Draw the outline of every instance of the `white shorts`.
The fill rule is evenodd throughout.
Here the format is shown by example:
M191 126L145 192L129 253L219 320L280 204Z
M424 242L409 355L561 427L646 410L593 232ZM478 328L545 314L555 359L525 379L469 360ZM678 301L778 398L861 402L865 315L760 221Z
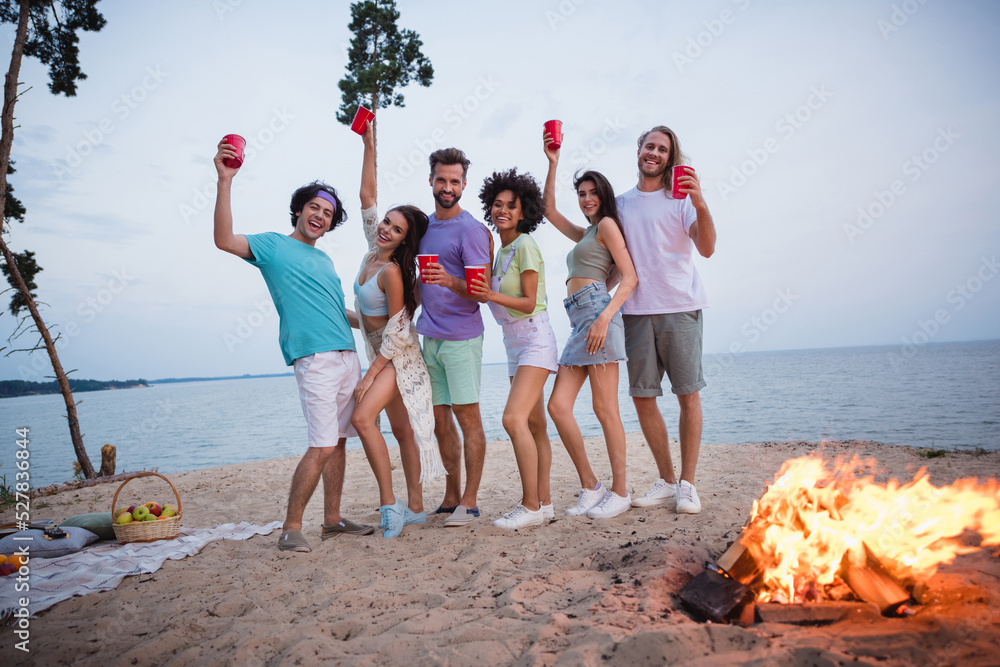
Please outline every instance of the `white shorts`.
M547 310L537 314L502 324L503 338L508 359L508 375L514 377L518 366L529 366L542 368L554 373L558 370L558 358L556 341L553 330L550 324Z
M355 389L361 379L361 369L357 353L353 351L326 351L296 359L293 365L303 412L307 423L309 447L336 447L340 438L356 437L357 433L350 423L355 404Z

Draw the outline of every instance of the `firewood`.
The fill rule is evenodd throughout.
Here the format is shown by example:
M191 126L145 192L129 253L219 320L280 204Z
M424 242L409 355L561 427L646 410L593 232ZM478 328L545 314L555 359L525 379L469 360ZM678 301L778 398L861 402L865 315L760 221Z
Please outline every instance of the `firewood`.
M851 563L850 553L846 553L841 563L841 577L859 599L875 604L883 615L890 615L901 605L910 599L910 594L900 586L888 572L876 556L867 546L863 545L866 556L866 563L860 566L856 566Z
M743 584L752 587L759 574L761 568L739 537L717 561L717 565L732 577Z
M865 602L845 602L823 601L791 604L777 603L765 603L756 605L756 614L761 622L794 624L799 625L822 625L834 623L853 613L867 613L873 615L879 615L879 610L874 604Z
M681 601L699 617L716 622L723 622L729 618L752 598L752 591L738 581L713 570L706 569L696 576L682 588L679 594Z

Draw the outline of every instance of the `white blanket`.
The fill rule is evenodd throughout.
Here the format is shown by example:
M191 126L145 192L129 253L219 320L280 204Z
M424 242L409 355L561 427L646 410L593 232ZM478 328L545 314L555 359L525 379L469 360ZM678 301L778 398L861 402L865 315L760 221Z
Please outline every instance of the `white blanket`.
M223 524L215 528L181 528L178 538L145 543L131 543L124 545L109 541L99 542L76 553L52 559L31 559L28 565L30 572L23 582L18 582L18 573L0 579L0 610L20 606L20 598L29 598L28 610L33 615L71 596L113 589L127 576L156 572L167 559L178 560L197 553L208 543L221 540L245 540L255 535L266 535L281 527L281 522L276 521L264 526L253 525L248 522ZM23 590L26 583L29 589Z

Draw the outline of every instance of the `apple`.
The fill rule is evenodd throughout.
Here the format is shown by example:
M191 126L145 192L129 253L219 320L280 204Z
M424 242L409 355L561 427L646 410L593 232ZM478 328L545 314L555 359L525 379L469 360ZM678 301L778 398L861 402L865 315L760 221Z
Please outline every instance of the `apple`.
M157 517L157 520L162 520L171 518L171 517L165 514L161 515L162 516Z
M150 513L146 513L141 520L142 521L153 521L158 520L156 519L158 518Z
M172 517L176 515L176 509L171 505L165 505L162 510L161 517Z
M116 519L116 524L127 524L133 521L133 517L131 513L127 511L123 510L119 514Z
M0 565L0 576L7 576L14 573L18 571L18 567L13 564L9 562L5 562Z
M151 514L152 514L156 517L160 516L162 509L158 503L154 502L150 502L145 504Z
M140 506L136 506L132 513L133 519L136 521L142 521L145 517L150 515L149 509L142 505L138 505Z
M127 510L130 513L134 512L134 511L138 505L132 504L134 505L129 506Z

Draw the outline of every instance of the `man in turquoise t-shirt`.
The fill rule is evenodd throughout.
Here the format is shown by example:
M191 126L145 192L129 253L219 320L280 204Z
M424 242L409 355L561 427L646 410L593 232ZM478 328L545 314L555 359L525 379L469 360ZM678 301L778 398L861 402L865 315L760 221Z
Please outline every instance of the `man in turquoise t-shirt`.
M354 391L362 376L340 281L331 258L316 246L317 240L347 218L335 190L318 181L298 189L292 196L290 208L293 232L288 236L273 232L251 235L234 235L231 207L231 185L238 168L227 167L224 160L237 157L231 145L221 142L214 161L219 175L214 221L215 246L248 261L261 271L280 318L279 343L286 364L293 366L308 430L308 448L293 474L286 516L279 544L279 550L305 552L311 549L301 531L303 511L322 476L324 493L324 522L321 539L345 533L370 534L375 528L356 524L340 516L340 502L344 479L346 438L355 434L349 423L355 404Z

